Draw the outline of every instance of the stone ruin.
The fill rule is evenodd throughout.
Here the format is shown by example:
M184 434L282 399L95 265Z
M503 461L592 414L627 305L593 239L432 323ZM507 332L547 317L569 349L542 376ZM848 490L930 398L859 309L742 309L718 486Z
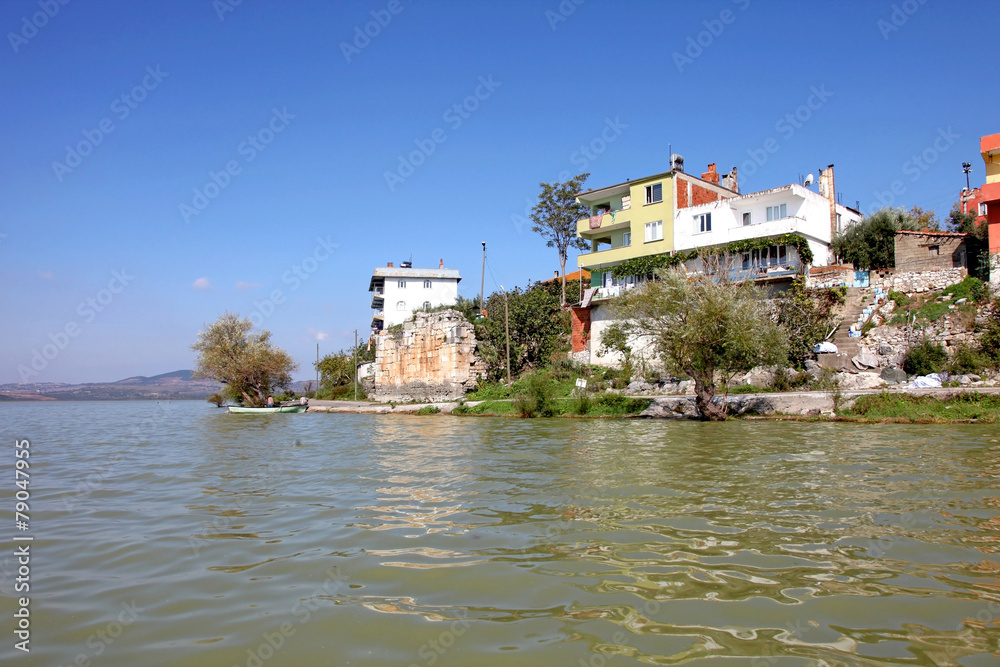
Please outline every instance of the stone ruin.
M478 354L474 328L456 309L434 312L417 312L414 319L379 333L375 338L376 348L374 368L374 399L384 402L425 402L457 400L473 389L485 373L485 366Z

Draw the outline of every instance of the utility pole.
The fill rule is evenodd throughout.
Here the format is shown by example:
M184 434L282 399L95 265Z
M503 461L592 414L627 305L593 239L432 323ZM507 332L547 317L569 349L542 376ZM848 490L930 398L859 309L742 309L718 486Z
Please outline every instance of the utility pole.
M320 375L319 364L320 359L319 352L319 343L317 343L316 348L316 382L314 390L314 396L318 395L319 387L319 379Z
M509 298L502 285L500 287L504 296L505 314L506 346L506 359L507 381L507 386L511 385L510 349L509 324Z
M485 316L484 289L485 272L486 254L486 242L482 242L483 251L483 255L481 279L480 304L480 314Z
M966 176L967 184L966 191L963 195L962 199L963 205L963 214L968 214L968 199L971 194L970 180L969 175L971 171L971 164L967 162L962 162L963 171Z
M354 344L354 400L357 401L357 394L358 372L357 358L358 338L358 333L356 329L353 334L355 339Z

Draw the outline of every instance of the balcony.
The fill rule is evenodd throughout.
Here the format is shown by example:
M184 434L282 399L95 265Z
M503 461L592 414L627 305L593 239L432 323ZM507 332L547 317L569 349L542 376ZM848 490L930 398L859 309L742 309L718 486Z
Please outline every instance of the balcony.
M579 237L590 240L599 236L604 236L612 231L628 229L630 225L629 216L622 212L628 210L623 208L599 213L591 217L582 219L577 222L577 232Z

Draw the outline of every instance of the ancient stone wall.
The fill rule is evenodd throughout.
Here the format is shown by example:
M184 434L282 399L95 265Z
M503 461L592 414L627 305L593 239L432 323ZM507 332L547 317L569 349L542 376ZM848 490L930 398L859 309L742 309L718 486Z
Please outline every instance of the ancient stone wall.
M965 234L905 232L896 233L894 241L894 262L897 273L922 272L968 267L968 247Z
M473 326L458 311L446 310L432 313L417 312L414 320L406 322L402 326L381 332L376 338L376 353L374 383L374 397L381 401L434 401L460 398L474 387L486 370L476 351L477 346Z

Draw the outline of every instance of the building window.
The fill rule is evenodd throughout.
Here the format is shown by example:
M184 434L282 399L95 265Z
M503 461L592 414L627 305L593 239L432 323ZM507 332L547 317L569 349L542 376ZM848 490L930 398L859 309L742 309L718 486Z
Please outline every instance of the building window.
M840 213L836 213L836 228L838 232L842 232L842 216Z
M423 285L424 289L430 289L432 286L431 280L424 280Z
M939 254L939 246L937 245L932 245L928 247L930 257L931 256L938 256Z
M405 289L406 287L406 281L404 280L399 280L397 283L397 287L401 289Z
M747 226L751 225L751 212L744 212L742 215L742 222L743 226Z
M659 241L663 239L662 220L645 224L645 242Z
M698 232L710 232L712 227L711 226L711 213L706 213L695 216L695 221L697 224Z
M986 202L980 202L978 206L979 212L979 216L983 217L987 216L987 206Z
M662 202L662 183L656 183L645 188L645 203L649 204Z
M406 306L405 301L398 301L396 305L396 310L399 311L404 311L406 310Z
M751 257L750 253L742 253L742 269L747 271L750 267Z
M779 205L767 207L767 220L769 221L782 219L787 217L787 204L781 204Z
M430 309L431 307L431 302L429 301L425 301L422 307L425 311Z
M631 232L624 232L622 238L622 246L627 247L631 245Z

